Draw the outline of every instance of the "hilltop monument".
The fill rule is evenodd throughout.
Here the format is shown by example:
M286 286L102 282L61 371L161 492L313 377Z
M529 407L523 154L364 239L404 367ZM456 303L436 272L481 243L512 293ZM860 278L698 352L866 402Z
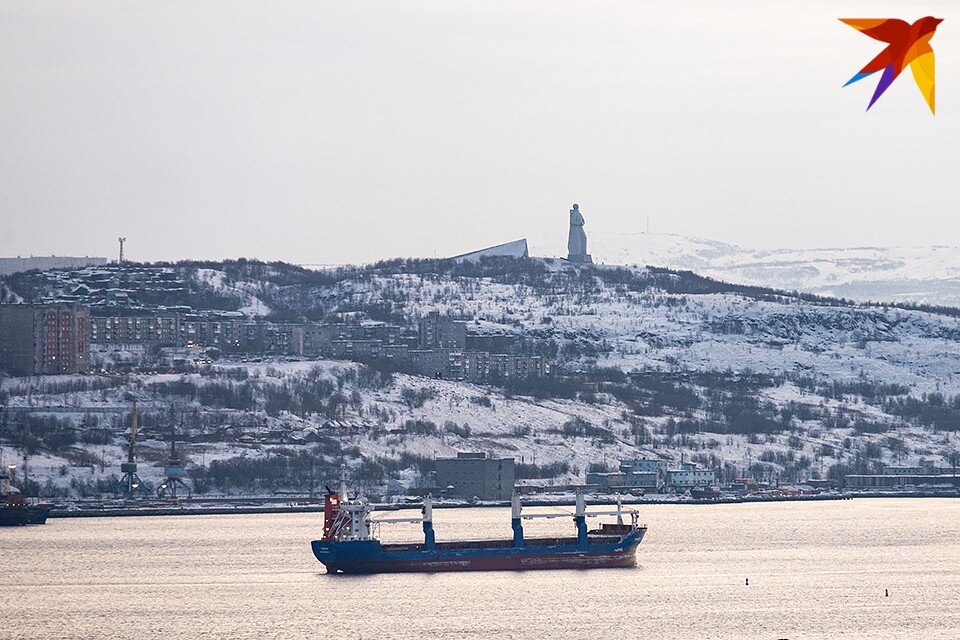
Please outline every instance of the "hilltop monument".
M592 258L587 252L587 240L585 232L583 228L585 223L583 216L580 212L578 204L573 204L573 208L570 211L570 218L568 240L568 253L567 260L572 262L585 263L592 263Z

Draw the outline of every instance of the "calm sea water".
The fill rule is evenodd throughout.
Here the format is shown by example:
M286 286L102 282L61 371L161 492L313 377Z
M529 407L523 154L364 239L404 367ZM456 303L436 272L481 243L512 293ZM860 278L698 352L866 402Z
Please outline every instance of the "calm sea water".
M319 532L321 515L212 516L55 520L42 527L0 529L0 637L7 638L405 638L484 638L828 639L844 638L899 639L960 638L960 499L872 500L835 502L643 507L641 520L649 526L636 569L502 573L327 576L310 553L309 543ZM509 536L507 509L436 510L437 538ZM527 533L566 533L573 525L565 520L534 521ZM394 525L383 537L393 541L418 539L414 525Z

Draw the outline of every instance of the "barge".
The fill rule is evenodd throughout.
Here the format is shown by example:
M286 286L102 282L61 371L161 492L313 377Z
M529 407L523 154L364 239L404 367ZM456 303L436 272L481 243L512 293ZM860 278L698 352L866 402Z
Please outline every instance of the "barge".
M636 550L646 532L646 527L638 524L638 512L633 509L624 509L618 497L615 511L587 511L584 495L578 492L573 520L576 535L569 537L545 538L525 538L521 521L536 518L571 517L567 514L544 513L523 514L519 497L514 495L512 502L512 538L503 540L473 540L437 543L433 526L431 496L426 496L419 518L374 518L371 506L362 500L348 500L345 489L339 492L328 492L325 502L323 537L311 543L313 554L326 568L328 574L370 574L374 573L580 569L636 566ZM382 544L377 536L381 523L422 523L424 539L422 544ZM616 523L606 523L593 530L587 529L587 517L616 516ZM629 515L629 524L623 521Z

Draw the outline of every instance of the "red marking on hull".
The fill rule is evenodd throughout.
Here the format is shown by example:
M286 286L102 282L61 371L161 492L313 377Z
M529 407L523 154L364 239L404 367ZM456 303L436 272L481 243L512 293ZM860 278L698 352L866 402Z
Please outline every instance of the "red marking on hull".
M635 549L629 551L604 553L572 553L503 557L453 558L436 560L360 562L342 566L326 567L329 574L338 571L345 573L394 573L419 572L484 571L503 571L602 568L620 568L636 566Z

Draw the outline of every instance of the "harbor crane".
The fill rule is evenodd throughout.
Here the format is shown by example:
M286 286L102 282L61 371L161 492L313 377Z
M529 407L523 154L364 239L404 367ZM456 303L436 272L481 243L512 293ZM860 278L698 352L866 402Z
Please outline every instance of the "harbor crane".
M118 493L127 498L133 498L137 495L144 496L148 493L147 488L137 474L136 451L136 440L138 432L138 416L137 401L133 398L130 419L130 436L128 444L127 461L121 464L120 470L123 475L118 487Z
M192 495L192 491L189 486L184 480L187 474L182 462L176 451L176 429L171 421L170 438L170 454L167 466L164 469L165 478L156 491L159 498L170 498L174 500L178 500L178 487L182 487L186 491L188 500Z

